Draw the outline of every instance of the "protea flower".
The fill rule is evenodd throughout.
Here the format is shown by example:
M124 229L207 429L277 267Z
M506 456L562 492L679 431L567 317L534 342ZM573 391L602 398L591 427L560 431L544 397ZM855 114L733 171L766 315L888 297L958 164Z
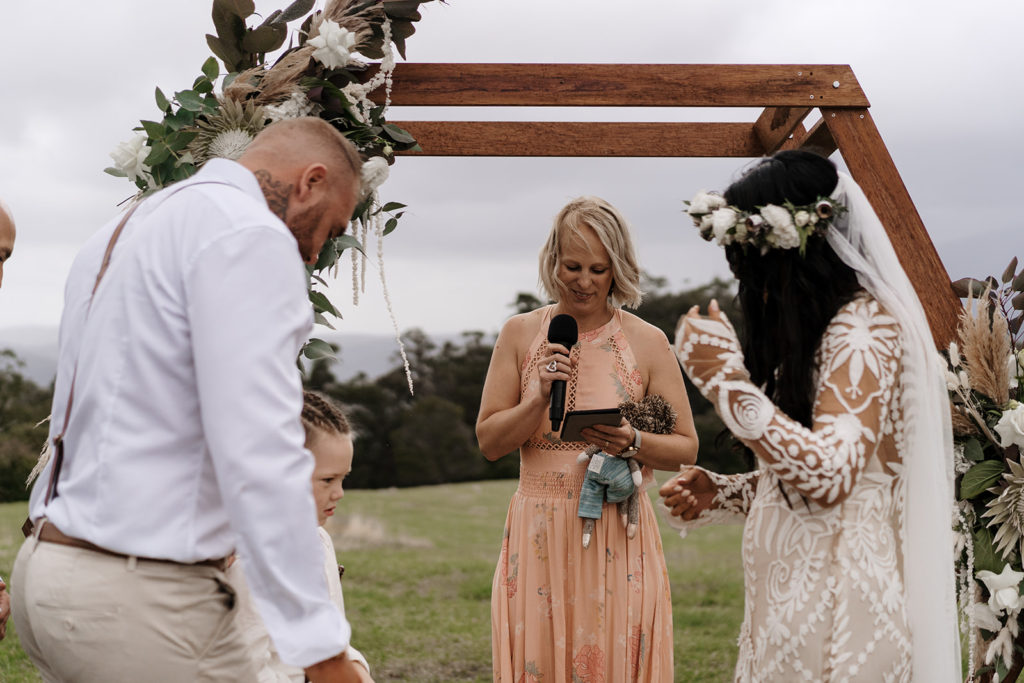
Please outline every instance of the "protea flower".
M1007 463L1011 471L1003 475L1002 487L997 497L988 503L987 509L981 516L991 518L988 527L998 527L993 540L999 553L1006 559L1016 545L1024 558L1024 464L1008 458Z
M264 128L267 118L264 108L249 101L242 103L230 98L222 98L217 113L205 114L205 119L197 122L196 127L198 134L189 145L189 149L197 166L214 157L237 159L254 136Z

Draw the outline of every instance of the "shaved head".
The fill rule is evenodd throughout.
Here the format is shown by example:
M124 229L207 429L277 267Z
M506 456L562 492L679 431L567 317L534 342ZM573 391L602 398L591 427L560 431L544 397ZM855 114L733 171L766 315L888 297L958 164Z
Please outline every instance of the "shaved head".
M357 150L350 141L329 123L317 117L301 117L274 122L258 134L237 161L255 174L270 209L286 224L298 241L300 254L306 263L314 263L326 240L341 235L347 227L359 197L362 161Z
M13 252L15 238L16 234L14 222L12 214L9 208L0 199L0 286L2 286L4 264L9 259Z

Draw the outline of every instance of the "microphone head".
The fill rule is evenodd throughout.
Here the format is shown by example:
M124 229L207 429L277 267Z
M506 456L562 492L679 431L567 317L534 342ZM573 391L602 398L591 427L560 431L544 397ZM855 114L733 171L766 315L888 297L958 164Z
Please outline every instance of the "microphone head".
M552 343L560 344L570 349L578 341L578 328L576 320L572 316L565 314L560 314L553 317L550 323L547 336L547 340Z

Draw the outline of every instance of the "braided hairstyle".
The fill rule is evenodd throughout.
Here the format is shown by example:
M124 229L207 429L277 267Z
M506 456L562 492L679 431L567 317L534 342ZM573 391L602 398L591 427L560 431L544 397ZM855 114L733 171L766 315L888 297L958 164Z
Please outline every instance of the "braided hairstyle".
M303 391L303 406L301 414L301 419L306 435L306 444L307 448L313 442L316 435L323 434L342 436L348 435L354 437L353 431L347 418L342 410L332 400L320 393L309 391Z

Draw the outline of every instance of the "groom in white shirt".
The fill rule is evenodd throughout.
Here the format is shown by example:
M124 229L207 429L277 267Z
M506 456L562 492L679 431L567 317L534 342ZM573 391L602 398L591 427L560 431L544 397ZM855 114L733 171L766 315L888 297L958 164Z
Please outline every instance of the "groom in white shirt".
M195 176L143 200L114 244L115 219L89 240L76 259L67 278L50 438L63 434L63 459L51 458L32 491L29 512L35 529L18 554L12 577L14 620L24 648L47 681L256 681L234 623L234 594L223 575L224 559L236 550L245 557L245 572L259 611L283 661L305 668L311 681L357 681L355 666L345 655L351 628L330 600L324 578L311 485L312 459L303 446L301 383L294 361L313 324L303 261L313 263L326 239L343 234L358 198L360 159L352 145L329 124L315 117L276 122L258 135L238 162L214 158ZM93 296L105 253L113 243L112 258Z

